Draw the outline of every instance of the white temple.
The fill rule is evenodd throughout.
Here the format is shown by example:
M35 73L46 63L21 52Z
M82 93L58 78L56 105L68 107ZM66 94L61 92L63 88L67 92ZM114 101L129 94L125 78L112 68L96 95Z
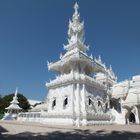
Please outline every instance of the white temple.
M68 36L68 44L64 45L65 53L60 55L60 59L56 62L50 63L48 61L48 69L57 72L58 74L55 79L50 81L46 83L48 89L48 93L47 102L36 109L26 113L21 113L18 118L18 120L31 121L35 121L47 124L64 125L71 125L80 126L98 124L126 124L133 123L140 124L140 96L139 98L140 90L140 76L136 76L131 80L121 82L117 84L117 78L114 73L111 66L108 69L102 61L100 55L98 59L88 55L89 47L85 45L84 30L84 22L80 22L80 15L78 11L79 7L77 3L74 6L74 13L71 20L69 21Z
M98 60L92 58L92 56L88 56L87 52L89 48L85 45L84 38L84 22L80 22L80 15L78 12L79 7L77 3L74 6L74 13L71 20L69 21L68 38L68 44L63 47L67 51L63 56L61 55L59 61L52 63L48 63L48 69L51 70L56 71L60 74L55 79L45 84L48 88L48 108L47 119L44 121L48 123L53 123L60 124L60 123L72 125L87 125L97 123L109 123L112 118L112 116L107 112L109 108L109 100L108 96L109 88L107 90L107 86L111 86L115 81L115 77L111 75L113 73L106 73L106 67L102 62L100 56ZM100 75L105 74L109 74L109 78L108 83L103 83L99 81L98 72ZM101 79L104 81L105 79Z
M15 120L16 119L18 114L20 110L22 110L22 108L20 108L18 104L19 104L17 95L18 93L17 88L13 97L13 99L10 103L10 105L6 108L4 109L8 110L7 113L6 112L2 120Z

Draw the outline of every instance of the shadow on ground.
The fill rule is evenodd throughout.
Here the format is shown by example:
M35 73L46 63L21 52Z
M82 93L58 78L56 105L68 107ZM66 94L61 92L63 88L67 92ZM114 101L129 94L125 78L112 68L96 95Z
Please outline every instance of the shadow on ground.
M94 133L89 130L85 130L75 129L75 130L68 132L55 131L50 133L35 133L27 132L21 133L14 135L1 134L0 136L0 140L74 140L72 139L81 140L87 140L85 139L92 140L140 140L140 132L138 133L129 132L125 131L119 132L121 131L113 131L109 133L108 133L104 130L95 131ZM6 130L2 131L0 132L6 132L4 131Z
M2 133L7 132L8 132L6 129L1 126L0 127L0 140L2 140L3 136L2 137Z

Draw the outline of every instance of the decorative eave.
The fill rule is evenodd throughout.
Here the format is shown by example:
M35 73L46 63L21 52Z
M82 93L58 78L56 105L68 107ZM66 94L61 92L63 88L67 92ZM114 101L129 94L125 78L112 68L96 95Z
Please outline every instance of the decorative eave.
M4 109L11 110L9 109L16 110L22 110L22 108L21 108L16 104L12 104L8 107Z
M70 43L70 40L68 40L69 44L65 45L63 45L63 48L68 51L75 50L73 49L77 48L82 51L85 52L89 50L89 46L87 46L84 44L78 41L74 43Z
M18 100L14 100L9 103L13 104L18 104L19 103Z
M65 74L58 77L54 80L49 82L50 83L46 83L46 86L49 88L55 88L60 86L65 85L72 83L72 84L75 83L80 83L87 84L92 86L96 86L96 88L100 88L101 89L106 90L106 86L102 84L93 78L83 74L74 74L74 76L71 72L70 74Z
M73 53L66 56L67 57L62 57L61 60L58 61L53 63L48 63L48 70L51 70L61 72L61 70L64 66L69 64L70 62L74 62L79 61L79 63L83 63L87 65L92 71L93 72L101 72L105 73L105 66L93 60L92 57L87 56L86 54L80 51L76 52L73 52Z

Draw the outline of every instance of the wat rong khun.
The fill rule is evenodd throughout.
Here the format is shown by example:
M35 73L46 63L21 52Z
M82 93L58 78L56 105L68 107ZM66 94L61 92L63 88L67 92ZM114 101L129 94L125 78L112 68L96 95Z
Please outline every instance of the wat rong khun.
M66 46L64 44L65 54L60 54L60 58L58 61L51 63L48 62L48 70L56 71L58 73L55 79L50 81L46 83L48 90L48 95L45 103L38 105L27 112L22 112L20 107L18 105L17 90L9 107L5 108L8 110L3 119L4 120L11 120L15 119L18 121L37 122L45 124L54 125L62 125L81 126L101 124L130 124L128 123L140 124L140 75L134 76L131 79L120 82L117 82L117 78L113 71L111 66L108 68L102 61L100 55L97 59L91 55L88 55L89 47L85 44L84 31L84 22L80 21L79 7L77 3L75 3L74 8L74 13L71 20L69 21L68 32L68 42Z

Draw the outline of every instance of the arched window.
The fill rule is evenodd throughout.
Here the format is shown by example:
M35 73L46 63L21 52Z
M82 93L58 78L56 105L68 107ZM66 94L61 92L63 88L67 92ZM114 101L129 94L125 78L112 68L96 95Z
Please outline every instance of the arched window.
M52 108L53 110L56 105L56 99L55 97L52 103Z
M88 101L89 106L92 105L92 101L90 97Z
M136 122L134 113L131 112L129 116L129 122L131 123L135 123Z
M101 102L99 100L98 102L98 106L101 106Z
M65 97L63 104L64 110L68 104L68 97Z
M103 82L103 86L104 85L107 83Z

